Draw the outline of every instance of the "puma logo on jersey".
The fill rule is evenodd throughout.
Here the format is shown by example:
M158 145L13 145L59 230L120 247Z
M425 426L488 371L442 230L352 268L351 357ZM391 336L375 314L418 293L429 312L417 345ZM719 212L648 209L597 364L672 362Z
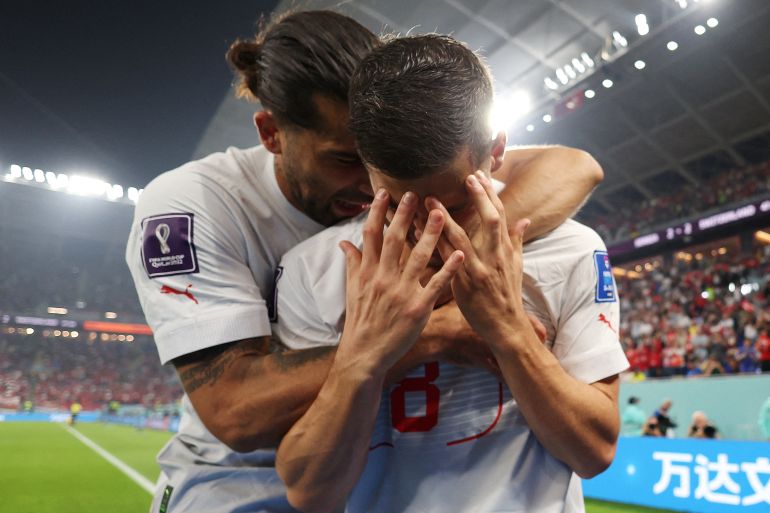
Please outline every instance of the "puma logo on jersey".
M606 324L613 332L617 333L617 332L613 327L611 323L602 312L599 315L599 322Z
M199 304L197 300L194 296L189 290L193 285L189 284L188 285L183 292L167 285L162 285L160 292L164 294L174 294L186 296L197 304Z

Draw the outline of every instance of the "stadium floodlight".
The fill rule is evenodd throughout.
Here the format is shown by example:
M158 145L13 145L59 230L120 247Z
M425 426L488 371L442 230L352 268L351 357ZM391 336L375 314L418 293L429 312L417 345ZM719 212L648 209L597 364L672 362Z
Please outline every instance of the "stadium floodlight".
M45 177L45 173L40 169L35 169L34 172L34 177L36 182L39 183L43 183L46 181Z
M675 41L669 41L667 44L667 49L672 52L678 49L679 46L677 42Z
M73 338L77 338L79 336L79 332L75 331L71 331L70 333L70 337Z
M595 64L592 58L585 52L581 52L581 57L583 61L589 68L594 68Z
M567 64L563 68L566 73L569 77L570 79L574 79L578 76L577 75L576 71L573 69L571 65Z
M582 62L578 59L577 58L573 58L571 62L572 62L572 66L579 74L585 73L586 69L586 68Z
M552 120L552 116L549 114L545 114L542 118L542 120L546 123L550 123Z
M46 181L49 185L49 186L53 188L57 187L57 181L56 174L48 170L45 174Z
M607 78L602 81L603 88L604 87L609 89L610 88L614 85L614 83L611 79Z
M584 93L584 94L586 98L590 99L594 98L596 94L594 90L590 89L587 89Z
M545 87L551 90L557 90L559 86L558 85L552 78L548 77L544 78L544 83Z
M535 128L533 124L530 124L526 126L526 130L529 132L533 132Z
M741 294L743 295L747 295L753 292L754 287L750 284L742 284L740 290Z
M60 172L57 176L58 186L61 187L67 187L69 183L69 179L68 175L61 173Z
M68 309L63 307L48 307L47 310L48 314L65 315L68 313Z
M116 319L117 317L117 313L109 311L104 313L104 317L107 319Z
M565 85L569 82L569 78L566 73L562 68L558 68L556 71L556 75L559 81L564 85Z
M621 35L618 31L613 31L612 35L615 42L618 46L623 47L627 47L628 43L625 37Z
M24 166L26 167L22 167L22 174L24 179L28 181L32 181L34 177L31 168Z
M74 175L70 177L67 189L67 192L77 195L90 196L106 196L111 185L101 180L81 175Z
M117 184L113 184L110 187L108 183L107 196L109 200L114 201L123 197L124 195L123 187Z
M12 164L10 167L10 174L13 179L20 178L22 177L22 167L16 164Z
M525 91L519 90L507 95L502 95L495 98L492 111L490 115L490 125L495 134L501 131L507 132L513 122L531 111L532 107L532 101L530 95Z
M635 16L635 21L639 35L642 36L649 34L649 26L646 15L640 13Z
M698 25L694 27L694 32L698 35L702 35L706 32L706 28L702 25Z
M636 62L635 60L634 67L638 70L643 70L646 66L646 65L645 61L641 60L637 60Z
M717 18L711 17L713 18L709 18L706 23L710 28L714 28L719 25L717 24L719 23Z
M137 203L143 191L143 189L138 189L134 187L129 187L128 190L127 196L128 200L134 203L135 204Z

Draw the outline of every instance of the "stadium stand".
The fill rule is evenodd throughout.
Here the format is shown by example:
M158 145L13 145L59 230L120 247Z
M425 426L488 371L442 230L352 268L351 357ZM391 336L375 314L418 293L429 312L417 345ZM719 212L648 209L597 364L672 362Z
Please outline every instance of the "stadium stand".
M80 403L84 410L104 410L112 400L123 404L136 404L151 409L158 405L174 403L181 397L182 391L174 371L159 364L154 345L149 337L138 337L131 343L94 338L86 341L40 335L0 334L0 409L23 409L25 401L31 401L32 408L39 410L66 410L74 402Z
M713 174L701 183L695 184L686 183L671 192L649 200L644 199L637 203L629 203L608 213L588 210L581 213L580 220L597 230L608 244L636 237L664 224L692 217L710 210L739 202L770 193L770 160L738 169L730 169L720 173Z
M770 370L770 284L767 279L770 268L770 246L755 244L749 251L729 250L727 246L715 247L710 253L681 251L664 259L656 259L644 266L629 266L629 270L621 269L622 276L616 276L621 300L621 319L620 334L636 377L664 377L676 375L709 375L739 373L754 373L762 369Z

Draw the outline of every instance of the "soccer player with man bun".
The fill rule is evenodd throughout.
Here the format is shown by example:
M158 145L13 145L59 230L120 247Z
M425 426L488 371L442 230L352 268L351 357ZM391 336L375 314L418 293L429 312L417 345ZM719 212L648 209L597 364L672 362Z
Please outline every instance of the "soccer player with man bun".
M234 43L228 56L239 77L239 92L261 103L253 118L262 144L248 149L229 148L163 174L148 184L137 206L125 255L147 320L153 331L161 362L174 364L185 390L180 430L157 456L162 470L151 511L164 513L258 511L293 512L274 467L276 446L316 397L336 353L333 347L289 350L272 336L270 311L275 269L282 254L294 245L333 224L363 212L372 200L371 186L348 127L348 88L354 69L380 40L352 18L328 11L308 11L279 16L254 38ZM506 179L529 191L526 202L515 201L522 213L538 210L533 219L535 230L546 231L574 211L601 178L601 168L583 152L559 147L508 152L503 167ZM457 308L436 310L412 353L395 364L394 376L421 364L429 348L432 358L466 360L482 366L487 353L468 341L468 334L455 329L462 319ZM575 187L561 189L563 182Z

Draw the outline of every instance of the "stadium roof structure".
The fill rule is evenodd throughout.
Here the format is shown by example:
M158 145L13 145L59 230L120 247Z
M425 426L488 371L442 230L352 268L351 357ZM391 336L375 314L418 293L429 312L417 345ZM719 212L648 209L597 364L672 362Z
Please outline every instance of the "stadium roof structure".
M627 203L658 196L687 183L696 184L718 172L770 158L770 30L770 2L759 0L503 0L474 1L458 0L353 0L349 1L309 0L301 6L307 9L331 8L352 16L376 32L422 33L431 32L450 33L484 55L495 77L500 109L497 115L506 123L511 144L559 143L586 149L596 157L605 168L605 180L588 207L606 213ZM194 152L196 157L231 146L249 146L258 141L250 118L256 107L227 94ZM275 12L292 7L293 2L283 0Z

